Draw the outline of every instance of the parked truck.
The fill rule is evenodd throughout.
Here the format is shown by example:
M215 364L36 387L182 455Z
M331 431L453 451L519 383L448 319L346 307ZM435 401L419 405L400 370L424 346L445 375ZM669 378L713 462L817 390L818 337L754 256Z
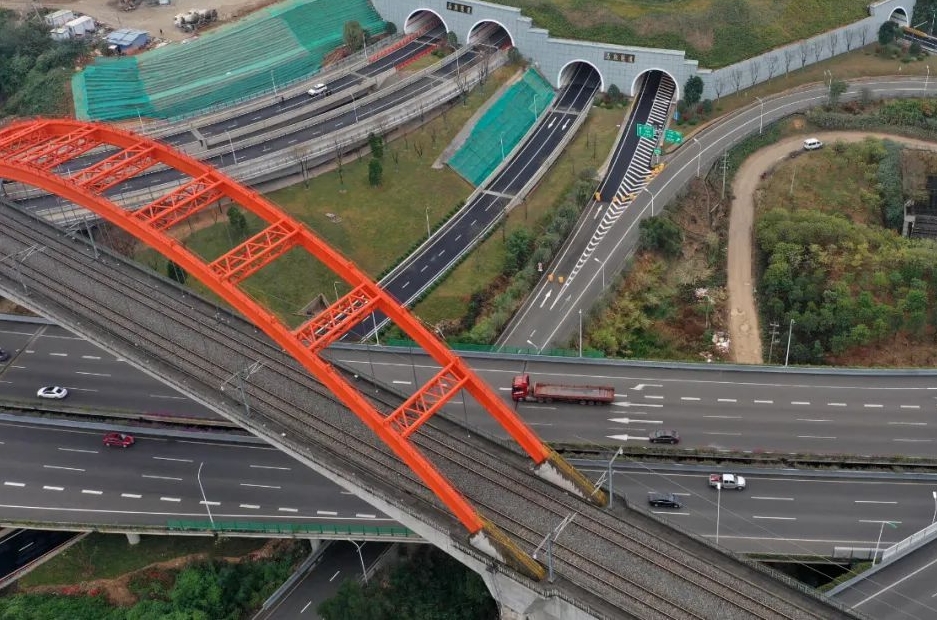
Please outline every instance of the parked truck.
M565 402L591 405L596 404L610 404L614 399L614 388L607 386L583 386L540 383L531 384L530 374L514 376L511 392L512 398L515 402L522 401L534 401L543 403L556 402Z
M719 488L721 484L721 489L742 491L746 486L746 479L741 476L729 473L712 473L709 477L709 486L715 488Z

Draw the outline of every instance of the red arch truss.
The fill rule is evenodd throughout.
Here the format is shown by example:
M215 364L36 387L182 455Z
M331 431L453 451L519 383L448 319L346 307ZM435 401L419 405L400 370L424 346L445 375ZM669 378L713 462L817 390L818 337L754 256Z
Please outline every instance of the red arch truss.
M604 497L594 494L590 482L549 449L515 413L459 358L364 273L301 224L255 192L235 182L217 170L166 145L105 124L59 119L43 119L13 123L0 130L0 177L37 186L88 209L165 255L214 291L276 341L370 427L421 478L472 534L492 527L413 444L410 436L462 389L468 391L531 457L540 472L592 501L604 502ZM372 311L382 311L441 365L441 370L391 414L385 416L373 408L360 392L318 354ZM295 247L309 252L352 287L349 294L293 330L238 287L240 282ZM219 200L228 200L253 213L267 224L266 228L209 264L167 234L168 229ZM105 197L104 191L159 164L173 168L189 180L137 210L125 210ZM117 148L109 156L68 176L54 172L61 164L99 147Z

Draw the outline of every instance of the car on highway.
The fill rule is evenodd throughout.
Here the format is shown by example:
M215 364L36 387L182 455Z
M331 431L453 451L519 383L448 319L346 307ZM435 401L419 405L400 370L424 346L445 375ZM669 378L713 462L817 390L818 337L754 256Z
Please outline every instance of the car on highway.
M327 96L332 93L329 88L326 84L319 83L315 85L307 91L307 94L312 97Z
M103 442L105 446L119 447L126 448L133 445L135 443L135 439L132 435L116 432L112 432L105 435L103 439Z
M0 363L8 361L10 358L10 354L2 349L0 349Z
M804 150L815 150L819 149L823 146L822 142L814 138L810 138L803 141L803 146Z
M679 433L675 430L670 429L654 430L650 435L648 440L652 443L662 443L675 444L679 443L680 439Z
M37 396L41 398L52 399L63 399L68 395L68 391L66 388L59 386L43 386L37 392Z
M675 494L671 493L649 492L648 495L648 502L652 507L661 508L669 508L678 509L683 507L683 504Z

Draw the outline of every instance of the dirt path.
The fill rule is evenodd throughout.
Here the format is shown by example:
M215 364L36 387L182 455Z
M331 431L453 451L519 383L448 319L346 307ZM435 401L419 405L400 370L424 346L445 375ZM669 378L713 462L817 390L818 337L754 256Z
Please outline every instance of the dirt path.
M730 316L729 329L733 361L742 364L762 364L762 346L754 298L753 255L753 201L754 193L762 174L768 172L791 152L800 149L805 136L787 138L759 151L747 159L736 174L732 187L732 194L735 198L731 206L729 229L727 269ZM879 133L835 132L820 132L812 135L828 145L834 141L856 142L868 137L885 138L913 148L928 150L937 150L937 144L926 141Z

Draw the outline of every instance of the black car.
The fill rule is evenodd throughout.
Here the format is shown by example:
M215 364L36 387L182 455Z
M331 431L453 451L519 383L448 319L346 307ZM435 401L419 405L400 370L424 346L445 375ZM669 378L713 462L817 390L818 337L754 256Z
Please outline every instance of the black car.
M679 433L674 430L658 430L651 433L648 440L652 443L664 443L675 444L679 443L680 439Z
M0 349L0 363L5 362L10 359L10 354L5 351L2 349Z
M648 492L648 502L652 507L663 508L671 508L678 509L683 507L682 503L674 493L668 493Z

